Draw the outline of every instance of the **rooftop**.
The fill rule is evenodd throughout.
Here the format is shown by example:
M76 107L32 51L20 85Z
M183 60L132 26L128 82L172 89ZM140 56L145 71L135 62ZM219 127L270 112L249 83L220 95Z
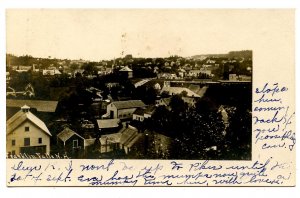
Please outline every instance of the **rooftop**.
M97 120L97 122L99 129L112 128L118 127L120 122L120 119L105 119L101 120Z
M58 101L54 101L36 100L23 100L11 99L7 99L6 102L6 107L16 107L20 108L25 105L27 105L31 107L31 108L35 108L40 112L55 112L57 107Z
M121 71L132 72L134 70L131 69L127 66L123 67L123 68L118 71Z
M58 138L64 142L71 138L74 134L75 135L83 139L85 139L78 134L69 128L67 127L57 135Z
M117 109L120 109L135 108L147 106L140 100L128 100L126 101L116 101L111 103L116 106Z

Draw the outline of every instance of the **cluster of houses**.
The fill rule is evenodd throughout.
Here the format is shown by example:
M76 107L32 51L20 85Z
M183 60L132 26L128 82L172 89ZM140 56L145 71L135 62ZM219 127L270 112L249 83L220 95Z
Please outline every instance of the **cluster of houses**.
M104 99L101 90L93 87L86 88L85 91L89 92L93 97L91 106L99 113L101 109L107 111L103 114L95 116L95 123L85 119L81 123L82 130L72 128L72 126L65 125L61 131L53 133L48 129L48 124L44 118L49 117L56 112L59 98L59 92L65 93L66 90L61 88L54 88L51 90L57 98L51 97L52 101L7 99L6 107L10 109L7 113L8 120L6 122L7 127L6 140L7 141L6 148L8 155L18 155L23 153L32 154L38 153L43 154L50 154L53 150L49 142L55 142L56 150L63 152L72 157L77 158L84 158L94 151L101 154L108 154L115 151L120 151L126 155L149 152L149 148L162 157L168 157L169 152L172 139L155 131L149 131L148 129L141 131L130 123L139 122L143 122L154 114L158 106L165 106L170 109L171 96L180 95L184 102L193 107L199 99L203 97L207 90L210 82L202 84L188 82L182 79L198 77L202 74L212 77L212 71L220 66L213 60L208 59L205 64L200 66L196 65L193 67L186 65L179 67L174 73L170 72L159 72L157 67L154 67L154 73L157 73L157 79L142 79L134 84L135 87L143 86L156 80L162 80L163 83L156 83L151 86L159 93L159 97L155 100L155 105L146 105L142 100L131 100L131 99L115 101L111 99ZM60 75L66 72L64 66L54 67L50 67L44 70L36 69L34 64L33 66L13 66L11 69L17 72L25 72L30 70L46 77ZM10 87L7 87L7 96L12 96L25 95L31 97L35 96L34 88L30 83L21 91L17 91ZM133 79L133 70L127 66L119 66L119 74L128 79ZM229 81L251 81L251 77L242 75L229 74ZM106 75L113 72L113 68L108 68L100 65L98 69L98 75ZM225 108L221 107L221 111L224 123L228 123L228 117ZM71 75L84 74L84 69L75 69ZM118 85L117 83L111 82L105 85L110 89ZM6 72L6 78L7 84L11 79L10 72ZM177 82L178 79L183 81ZM184 85L181 83L188 83Z
M55 112L59 101L25 100L7 99L8 116L7 125L7 150L8 154L17 155L24 152L29 153L50 153L50 139L54 139L59 149L74 157L85 157L91 149L96 150L100 153L108 153L117 150L122 150L126 155L133 151L139 152L145 149L145 141L149 142L149 136L153 137L151 141L157 152L166 156L167 155L171 139L157 132L143 131L143 132L128 123L132 121L139 122L143 122L152 116L158 106L162 105L169 108L170 101L172 96L186 92L182 99L190 105L194 105L197 99L203 96L207 87L202 87L194 85L189 87L171 87L169 83L165 82L162 89L160 89L160 93L167 93L168 97L157 98L155 105L146 105L141 100L107 101L105 108L107 112L96 120L96 126L91 122L87 120L82 122L82 131L76 131L69 126L67 126L61 131L53 137L42 118L49 116ZM98 97L93 98L95 103L99 101L105 101L102 97L102 91L94 87L90 87L85 90ZM87 135L83 130L88 128L97 129L96 133L93 131L92 135ZM155 84L154 87L161 87ZM157 143L162 141L165 143ZM36 115L40 115L41 118Z
M48 128L46 123L40 118L36 114L46 113L48 115L54 112L57 106L57 101L19 100L7 99L7 108L14 109L12 115L8 115L9 118L6 123L7 131L6 138L7 142L6 147L8 155L33 154L37 153L42 154L50 154L51 150L50 142L55 139L56 149L71 157L80 158L86 158L91 150L96 151L101 154L109 153L117 150L121 151L127 155L132 151L139 152L147 152L145 149L145 141L149 142L150 135L152 137L151 142L154 143L153 147L161 154L167 155L168 149L165 145L159 142L163 141L171 143L171 139L158 133L141 131L130 125L128 121L133 120L142 122L146 119L152 116L156 108L155 106L147 106L140 100L116 101L107 105L107 111L105 119L97 119L97 130L96 135L87 136L81 131L76 131L69 126L65 126L58 134L52 134ZM93 128L94 125L90 124Z

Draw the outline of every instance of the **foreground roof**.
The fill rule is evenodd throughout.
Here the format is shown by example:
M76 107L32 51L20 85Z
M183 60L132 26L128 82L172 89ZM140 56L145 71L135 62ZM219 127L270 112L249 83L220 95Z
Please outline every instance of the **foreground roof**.
M64 142L65 142L69 139L74 135L75 135L83 139L85 139L78 134L69 128L67 127L57 135L58 138Z
M99 129L112 128L118 127L120 122L120 119L105 119L101 120L97 120L97 122Z
M27 105L31 107L31 108L35 108L40 112L55 112L57 107L58 101L54 101L36 100L21 100L11 99L7 99L6 102L6 106L9 107L16 107L20 108L25 105Z

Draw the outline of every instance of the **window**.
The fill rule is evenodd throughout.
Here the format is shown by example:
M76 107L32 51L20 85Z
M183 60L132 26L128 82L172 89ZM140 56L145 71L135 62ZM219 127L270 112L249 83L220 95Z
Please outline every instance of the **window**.
M24 146L30 146L30 138L24 138Z
M38 138L38 143L41 144L42 144L42 138Z
M12 155L15 155L15 150L12 150Z
M78 148L78 140L73 140L73 148Z
M12 140L12 146L15 146L16 141L14 140Z
M27 127L29 126L25 127L25 132L28 132L29 131L29 127Z

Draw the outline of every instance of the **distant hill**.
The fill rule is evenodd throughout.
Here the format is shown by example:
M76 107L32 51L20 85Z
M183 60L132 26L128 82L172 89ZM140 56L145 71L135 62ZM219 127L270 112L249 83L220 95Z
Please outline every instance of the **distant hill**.
M244 50L242 51L232 51L228 53L228 57L231 58L246 58L244 59L252 58L252 50Z
M229 55L227 54L204 54L200 55L195 55L190 58L197 59L204 59L209 57L220 58L225 58Z
M218 58L247 58L245 59L250 58L252 58L252 50L244 50L240 51L230 51L229 53L225 54L207 54L195 55L190 58L197 59L204 59L209 57Z

